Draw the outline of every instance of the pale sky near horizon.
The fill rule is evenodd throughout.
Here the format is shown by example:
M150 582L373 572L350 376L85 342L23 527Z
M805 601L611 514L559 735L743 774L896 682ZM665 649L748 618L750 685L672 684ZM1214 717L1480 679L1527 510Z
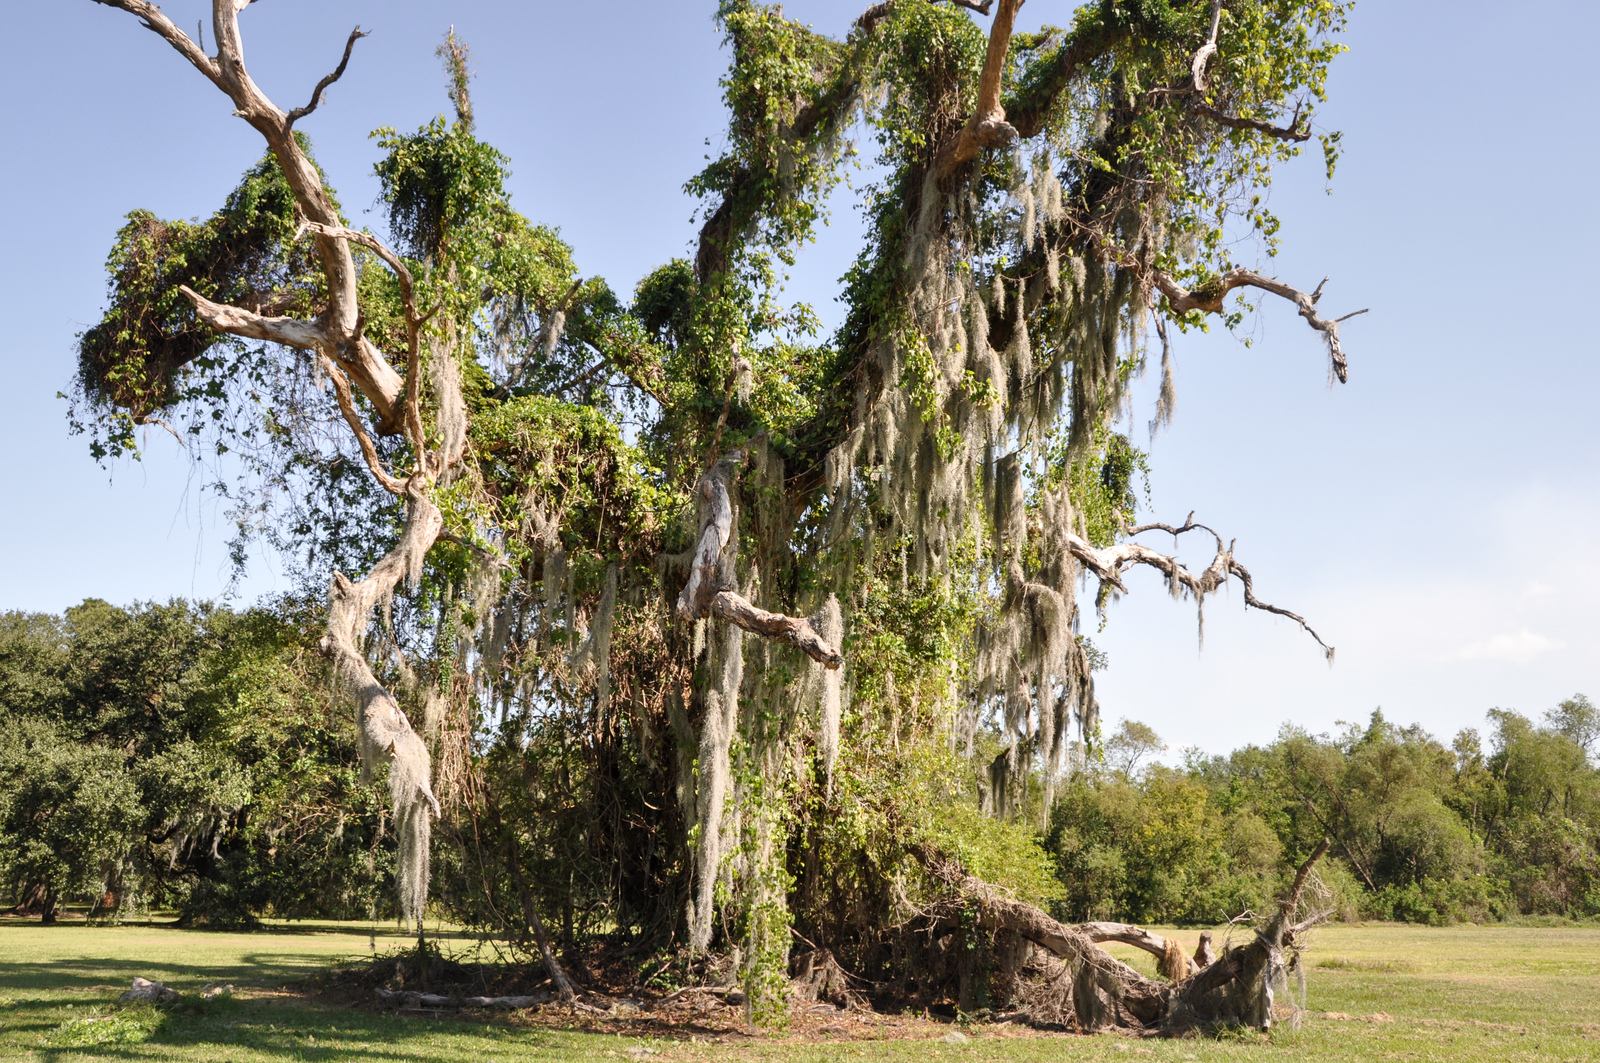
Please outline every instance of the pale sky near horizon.
M1203 651L1197 645L1193 604L1173 604L1155 574L1135 573L1096 640L1112 663L1097 679L1108 729L1123 715L1148 722L1172 744L1215 752L1269 739L1286 720L1320 733L1382 707L1391 721L1419 722L1446 740L1496 705L1535 715L1578 690L1600 698L1600 377L1588 256L1600 227L1593 195L1600 121L1589 101L1592 41L1600 34L1600 6L1576 1L1449 4L1370 0L1355 7L1319 126L1344 131L1344 159L1327 195L1318 151L1280 169L1272 203L1284 221L1284 252L1262 267L1307 290L1330 274L1323 311L1372 310L1345 326L1351 383L1330 388L1320 339L1278 300L1247 324L1250 347L1223 333L1174 336L1179 396L1176 423L1152 442L1152 516L1177 523L1191 510L1237 543L1260 597L1299 612L1339 651L1333 667L1289 621L1244 610L1238 589L1208 602ZM12 58L1 71L0 174L1 453L0 480L0 608L57 611L92 595L117 602L220 594L228 575L227 528L172 440L153 434L144 461L99 469L65 427L74 338L103 307L105 254L125 212L142 206L169 218L209 214L264 149L217 90L130 15L83 0L58 0L12 13ZM708 3L262 0L242 15L251 74L283 108L298 105L335 62L352 25L372 31L321 109L301 124L355 223L372 222L374 127L415 128L448 106L434 47L452 23L473 49L479 134L512 157L514 205L533 220L560 226L585 275L602 275L624 295L647 270L690 249L694 203L681 190L725 129L717 80L726 65ZM804 255L789 291L837 323L837 279L856 250L860 224L845 191L830 229ZM866 0L789 0L787 13L841 35ZM243 597L288 589L269 556L255 559ZM1069 22L1071 0L1028 0L1021 23ZM1144 445L1156 374L1136 394L1133 438ZM210 4L171 0L163 10L190 28ZM1203 564L1210 555L1198 542L1184 555Z

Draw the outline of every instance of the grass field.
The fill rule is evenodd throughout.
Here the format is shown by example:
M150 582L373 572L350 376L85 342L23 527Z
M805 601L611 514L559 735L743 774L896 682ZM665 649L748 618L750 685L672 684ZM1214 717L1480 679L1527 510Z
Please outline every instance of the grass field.
M1494 1060L1600 1060L1600 928L1337 926L1319 930L1310 957L1307 1016L1299 1030L1221 1039L1150 1040L1112 1034L1090 1037L1028 1033L1010 1026L966 1028L967 1043L944 1043L949 1027L870 1020L816 1034L769 1035L711 1044L643 1036L629 1020L617 1020L606 1033L554 1030L509 1019L419 1018L325 1005L294 989L297 982L330 964L369 955L368 927L318 923L249 934L185 931L157 926L94 927L4 921L0 923L0 1058L45 1061L313 1061L503 1063L525 1060L883 1060L954 1061L1111 1060L1437 1060L1459 1063ZM184 1002L166 1009L113 1003L136 974L162 980L184 993ZM197 991L217 979L238 987L235 999L201 1002ZM377 948L399 943L379 936Z

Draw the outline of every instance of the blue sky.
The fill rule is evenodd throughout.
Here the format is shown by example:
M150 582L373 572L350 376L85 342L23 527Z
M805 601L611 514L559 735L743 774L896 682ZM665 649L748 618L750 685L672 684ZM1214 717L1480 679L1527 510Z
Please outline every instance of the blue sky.
M1496 705L1536 713L1579 689L1600 697L1600 363L1590 325L1598 123L1589 85L1600 6L1576 2L1432 4L1371 0L1356 7L1319 124L1344 131L1345 155L1329 195L1315 156L1281 169L1272 204L1285 222L1283 253L1262 267L1305 289L1329 274L1325 311L1372 310L1345 328L1352 382L1330 389L1320 341L1283 303L1269 303L1245 326L1251 345L1222 333L1176 337L1178 416L1152 444L1154 517L1177 522L1191 510L1237 542L1261 597L1303 613L1340 652L1332 669L1290 622L1244 611L1238 591L1210 601L1201 651L1192 606L1173 604L1154 575L1137 573L1096 639L1112 659L1099 684L1105 716L1144 719L1172 743L1217 751L1268 738L1287 720L1320 732L1383 707L1390 719L1420 722L1446 738ZM219 594L227 578L226 529L174 442L152 435L144 462L99 469L64 423L74 335L96 319L104 297L103 259L124 213L139 206L179 218L210 213L263 148L218 92L130 16L84 0L57 0L13 13L0 164L0 352L7 386L0 390L0 487L10 504L0 531L0 608L58 610L91 595L117 602ZM583 270L625 293L646 270L690 249L694 203L680 191L724 128L716 81L724 65L709 3L261 0L242 15L254 79L284 107L302 103L357 23L371 32L321 109L301 125L357 224L374 200L372 128L414 128L447 106L434 48L452 23L474 49L479 133L512 157L514 203L532 219L560 226ZM846 189L829 228L803 258L790 290L835 322L837 284L861 229ZM786 12L840 34L865 1L801 0ZM1073 3L1028 0L1021 24L1069 21ZM243 587L246 597L287 586L263 557ZM1134 439L1144 442L1155 373L1134 400ZM191 27L210 4L173 0L163 10Z

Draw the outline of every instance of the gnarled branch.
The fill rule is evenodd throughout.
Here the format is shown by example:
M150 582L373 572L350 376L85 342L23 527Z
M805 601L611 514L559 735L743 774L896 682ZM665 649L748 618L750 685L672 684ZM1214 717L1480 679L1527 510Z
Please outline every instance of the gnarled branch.
M1348 381L1348 365L1341 346L1338 328L1340 321L1368 312L1365 308L1332 320L1320 316L1316 310L1328 278L1325 278L1310 295L1272 278L1266 277L1247 269L1231 269L1214 282L1198 289L1187 289L1163 272L1153 270L1151 278L1155 286L1167 300L1172 313L1181 314L1196 310L1206 313L1221 313L1226 294L1237 288L1249 286L1259 288L1293 302L1301 315L1315 329L1323 333L1328 347L1333 370L1341 384Z
M696 489L702 505L700 532L691 562L690 577L680 592L676 608L679 618L687 623L712 615L758 635L792 644L829 669L838 669L844 661L837 649L819 635L808 620L762 610L731 590L718 588L722 556L733 529L733 514L727 481L743 459L743 452L736 450L727 454L701 477Z
M718 591L712 599L711 610L714 615L747 631L795 646L829 669L837 669L843 664L843 657L833 646L819 635L808 620L770 612L759 608L732 591Z
M352 32L346 44L341 60L335 70L320 80L316 86L307 105L296 108L288 113L285 119L285 128L292 127L297 120L310 114L321 104L325 89L340 79L345 71L351 56L354 44L359 39L368 36L357 26Z
M1293 620L1322 647L1328 660L1333 661L1334 652L1299 614L1258 600L1254 595L1251 574L1234 558L1232 542L1225 547L1219 534L1209 527L1194 522L1192 513L1183 525L1147 524L1131 529L1129 535L1158 530L1177 536L1196 529L1212 534L1216 542L1216 554L1208 567L1199 573L1192 572L1174 557L1132 541L1126 541L1098 549L1078 535L1067 531L1065 539L1069 552L1104 585L1126 592L1121 576L1126 567L1137 564L1153 567L1165 574L1175 594L1189 593L1199 602L1225 585L1230 576L1238 578L1245 588L1245 606L1287 617Z
M217 62L205 54L202 48L166 17L157 5L140 0L92 0L94 2L124 10L138 17L146 27L159 35L195 66L203 74L221 87L221 69Z

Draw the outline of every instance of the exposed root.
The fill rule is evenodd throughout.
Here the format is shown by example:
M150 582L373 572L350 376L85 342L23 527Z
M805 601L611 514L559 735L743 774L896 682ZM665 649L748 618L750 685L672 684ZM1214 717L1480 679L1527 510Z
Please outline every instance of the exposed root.
M1061 924L1034 906L1013 899L938 853L919 853L926 870L951 892L948 900L925 914L910 928L927 941L920 966L947 996L951 972L939 970L938 953L953 952L956 932L987 931L994 972L988 990L1000 989L1017 1009L1011 1016L1045 1026L1068 1026L1086 1032L1109 1028L1173 1031L1216 1025L1246 1025L1265 1030L1273 1026L1275 995L1288 988L1289 975L1301 973L1295 942L1319 917L1295 921L1311 869L1328 848L1326 840L1301 866L1291 890L1245 945L1225 949L1214 961L1203 963L1189 957L1177 941L1125 923ZM1099 947L1104 940L1134 945L1157 957L1161 979L1148 978ZM1201 936L1196 955L1209 959L1210 934ZM962 997L974 995L962 985Z

